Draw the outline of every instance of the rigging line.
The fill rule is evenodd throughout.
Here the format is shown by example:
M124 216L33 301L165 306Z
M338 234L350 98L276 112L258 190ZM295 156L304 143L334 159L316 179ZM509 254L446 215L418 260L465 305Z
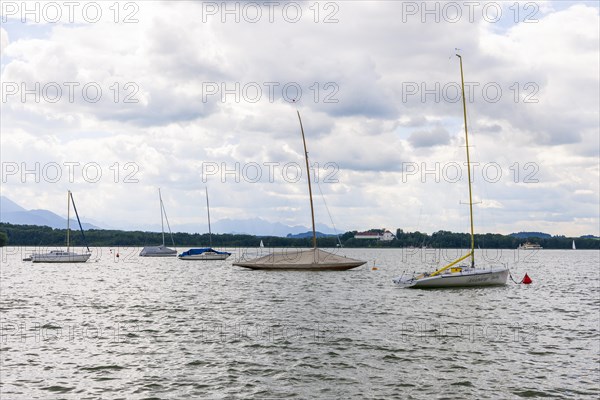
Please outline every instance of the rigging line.
M76 215L80 230L82 236L88 252L90 252L90 250L86 239L85 236L80 220L75 204L72 192L69 191L69 193L73 207L74 210Z
M317 179L317 185L322 198L324 204L328 214L335 233L340 247L343 247L337 230L335 226L335 224L332 218L332 216L328 207L324 196L320 185L319 179Z
M175 247L174 243L173 234L172 234L170 226L166 212L166 208L165 210L164 205L161 200L161 205L164 215L166 223L167 221L167 225L172 241L172 245Z
M159 195L160 208L161 216L161 227L162 241L162 245L165 246L164 229L164 223L163 210L164 208L161 193L160 188L158 189Z
M518 282L513 278L511 273L509 269L509 275L512 281L516 284L520 284L524 281L522 279L521 282Z

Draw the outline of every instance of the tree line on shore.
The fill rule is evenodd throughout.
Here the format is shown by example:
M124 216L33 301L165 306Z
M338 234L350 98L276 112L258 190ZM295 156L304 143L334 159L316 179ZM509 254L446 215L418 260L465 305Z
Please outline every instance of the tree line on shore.
M357 248L419 248L423 247L434 248L469 248L471 236L467 233L458 233L446 231L440 231L430 234L418 232L408 232L398 229L394 240L384 241L369 239L354 239L356 231L346 232L338 237L332 236L318 238L319 247L337 247L340 243L342 247ZM513 249L525 242L538 244L545 249L570 249L574 239L578 249L600 249L600 240L591 238L570 238L563 236L521 238L508 235L486 233L475 235L475 248ZM110 230L86 230L84 240L80 232L71 230L71 246L84 246L86 241L89 246L147 246L162 244L162 234L154 232ZM46 226L18 225L0 223L0 246L65 246L66 229L54 229ZM292 238L268 236L257 236L241 234L212 234L212 243L213 247L258 247L261 240L265 247L312 247L312 238ZM209 234L173 233L173 241L177 247L194 246L209 246ZM172 245L171 236L165 233L166 246Z

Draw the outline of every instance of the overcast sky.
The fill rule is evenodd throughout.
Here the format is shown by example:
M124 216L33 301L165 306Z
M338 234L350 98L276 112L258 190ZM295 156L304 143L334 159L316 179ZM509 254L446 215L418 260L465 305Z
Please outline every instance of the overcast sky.
M34 2L2 2L1 52L2 100L1 136L2 194L28 209L45 208L65 216L65 192L72 189L82 218L125 230L160 225L157 188L161 188L172 228L197 223L200 231L206 226L204 187L209 186L212 220L260 218L292 225L310 225L303 149L296 109L301 112L311 163L317 164L314 188L317 221L332 226L320 189L338 230L362 230L375 227L432 233L439 230L469 231L463 121L459 92L460 72L455 47L463 57L474 186L476 232L538 231L568 235L599 234L599 11L596 2L426 2L361 1L343 2L118 2Z

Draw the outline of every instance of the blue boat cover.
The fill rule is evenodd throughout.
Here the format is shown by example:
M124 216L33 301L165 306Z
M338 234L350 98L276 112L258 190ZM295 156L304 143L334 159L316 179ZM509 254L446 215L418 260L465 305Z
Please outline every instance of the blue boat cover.
M179 257L195 255L199 255L204 253L207 252L213 252L217 254L224 254L231 255L231 253L227 252L222 252L215 250L211 248L200 248L196 249L191 249L187 251L180 254Z

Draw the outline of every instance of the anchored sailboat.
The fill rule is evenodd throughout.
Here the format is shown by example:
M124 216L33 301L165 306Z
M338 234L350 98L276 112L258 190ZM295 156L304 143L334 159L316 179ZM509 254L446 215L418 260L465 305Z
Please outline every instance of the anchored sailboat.
M468 178L470 222L470 238L471 244L469 253L430 274L426 273L422 273L416 276L406 278L402 276L394 279L394 283L406 288L436 288L459 287L475 287L505 285L509 272L508 268L503 266L486 269L480 268L475 268L475 262L473 211L472 191L470 161L467 122L466 101L465 96L462 58L459 54L455 54L460 60L463 112L465 131L465 137ZM456 266L456 265L470 257L470 266Z
M207 211L209 234L209 248L203 248L191 249L187 251L180 254L178 258L182 260L224 260L228 258L232 253L226 252L218 251L212 248L212 236L210 220L210 211L208 193L207 188L205 188L206 196Z
M72 203L76 215L79 226L84 242L86 242L84 233L80 221L72 194L69 190L68 192L67 201L68 204L66 240L66 251L57 250L51 251L48 253L33 253L31 256L31 261L35 263L45 262L46 263L74 263L85 262L90 258L91 254L89 247L86 243L87 252L80 254L70 251L70 207Z
M298 110L298 116L302 135L307 174L310 203L312 223L312 249L290 249L284 252L271 254L251 260L233 263L232 265L253 269L290 270L345 270L357 267L367 262L333 254L317 248L316 234L309 163L308 160L308 154L303 127L300 115Z
M576 250L576 247L574 239L572 242L572 250Z
M167 257L174 256L178 253L176 250L166 247L165 243L164 220L166 219L173 246L175 246L172 234L162 199L160 188L159 189L159 197L161 216L162 245L156 246L147 246L143 248L139 255L145 257Z

